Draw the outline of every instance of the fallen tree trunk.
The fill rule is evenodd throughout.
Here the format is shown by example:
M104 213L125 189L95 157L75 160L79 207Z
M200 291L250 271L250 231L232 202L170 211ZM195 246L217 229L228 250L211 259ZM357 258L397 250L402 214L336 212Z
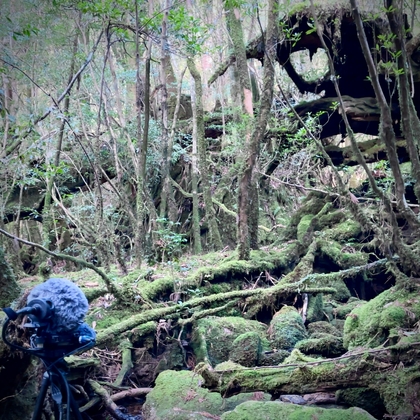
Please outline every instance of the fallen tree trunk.
M242 368L227 370L213 370L207 365L203 363L197 365L196 370L204 379L204 386L210 390L221 393L226 398L239 393L263 391L269 393L276 399L283 394L305 394L317 392L332 392L340 389L356 387L366 387L378 391L383 399L388 412L393 415L400 413L414 415L420 413L420 406L418 402L420 397L420 388L418 384L420 377L418 370L419 357L418 350L420 343L412 343L410 361L406 353L394 351L398 348L380 348L369 350L357 350L334 359L321 359L306 363L301 362L270 367Z

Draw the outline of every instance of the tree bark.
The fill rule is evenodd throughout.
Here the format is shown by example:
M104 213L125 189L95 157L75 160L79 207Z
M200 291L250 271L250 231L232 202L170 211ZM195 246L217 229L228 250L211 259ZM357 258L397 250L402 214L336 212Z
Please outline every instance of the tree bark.
M195 87L192 83L191 92L191 96L193 120L192 141L191 175L192 193L192 200L193 204L192 213L192 226L193 246L194 254L199 254L202 252L199 208L198 185L199 174L198 165L198 156L197 133L197 107L196 100Z
M162 158L162 166L161 170L162 176L162 186L160 208L160 218L167 218L171 221L175 223L176 211L174 211L172 186L169 179L170 174L171 156L169 148L168 108L167 70L170 64L170 57L168 53L169 48L168 43L167 25L170 6L170 1L166 0L166 5L163 11L162 27L161 34L161 58L160 73L161 93L162 97L161 104L161 112L162 124L161 128Z
M65 127L70 101L70 90L65 97L60 127L58 136L53 164L51 167L50 174L46 175L47 182L44 200L44 205L42 214L43 218L42 228L43 226L43 246L49 249L51 242L51 232L53 229L53 216L51 207L52 199L52 190L54 187L55 177L54 172L59 166ZM76 33L73 43L72 59L70 64L68 84L70 84L72 80L75 67L76 57L78 46L78 33Z
M410 93L409 69L408 66L409 60L404 44L404 37L402 32L404 27L404 21L402 13L402 3L394 7L395 0L387 0L387 14L391 30L395 36L394 41L396 52L400 53L397 58L398 76L397 74L399 97L399 102L401 111L402 125L402 131L407 143L407 148L412 166L412 175L415 180L414 191L419 203L420 201L420 160L419 155L420 151L419 146L415 139L415 133L420 131L420 122L417 113L414 108L413 102Z
M253 118L253 104L251 83L248 70L245 44L241 20L241 14L239 9L231 6L225 1L226 16L228 29L232 41L235 58L236 70L235 74L239 87L242 100L242 110L247 117L242 117L242 123L245 124L245 137L243 148L245 152L240 171L240 178L238 192L238 208L237 235L239 259L248 260L250 256L251 241L255 245L258 241L256 231L249 227L254 227L255 223L250 223L250 218L251 204L254 208L253 218L258 217L258 202L251 203L251 198L257 199L258 195L255 184L253 186L253 168L255 164L256 157L253 150L251 135L251 130ZM255 237L251 240L251 234Z
M375 67L366 36L356 0L350 0L353 14L357 30L359 41L361 45L365 59L367 63L370 77L381 112L380 136L386 146L389 163L395 179L395 192L398 206L406 217L408 222L417 228L419 223L411 210L407 205L405 197L405 188L402 176L395 144L396 140L395 132L393 128L393 120L391 115L391 111L379 82L378 72Z
M196 95L196 112L197 134L197 142L199 158L198 161L199 168L201 175L201 180L206 217L209 229L211 247L214 249L222 249L222 243L219 230L217 223L215 211L213 206L209 182L208 164L206 159L207 143L205 138L204 121L204 113L202 101L202 83L200 74L192 58L188 58L187 61L188 68L194 80L195 91Z

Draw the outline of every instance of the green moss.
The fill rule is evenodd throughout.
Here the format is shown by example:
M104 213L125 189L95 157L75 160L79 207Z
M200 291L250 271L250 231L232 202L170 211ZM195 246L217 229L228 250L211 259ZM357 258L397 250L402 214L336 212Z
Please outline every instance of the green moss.
M320 252L329 258L338 266L342 269L345 269L366 264L368 260L368 254L366 253L356 251L354 252L346 252L346 248L345 248L337 242L332 240L319 240L319 246Z
M382 418L385 413L385 408L382 400L377 390L366 388L346 388L348 389L343 389L336 392L336 400L337 404L343 404L349 406L356 406L362 408L378 419Z
M387 374L385 375L380 375L377 378L373 377L372 382L375 388L379 393L381 398L384 403L387 412L396 418L400 418L409 419L414 418L413 407L419 400L418 384L420 380L420 373L417 365L407 368L397 367Z
M311 295L310 297L309 295L309 300L307 312L307 322L312 323L316 321L319 321L325 318L325 315L323 309L323 295L320 293L315 296Z
M344 219L346 218L346 214L343 210L339 209L341 210L332 211L319 217L319 224L320 230L322 230L326 228L329 228L339 223Z
M283 362L283 364L289 364L304 363L302 364L319 360L318 358L310 357L303 354L300 350L296 349L294 349L290 354Z
M343 280L337 276L336 276L334 280L328 283L328 286L332 287L337 291L331 295L332 298L339 302L344 302L348 300L351 296L351 294L348 288Z
M306 215L312 215L316 214L324 207L325 203L325 196L321 197L317 196L316 193L310 193L304 201L299 209L295 212L293 214L288 225L283 234L284 235L281 239L282 241L290 239L296 239L297 237L298 226L302 218Z
M350 239L356 238L360 235L361 231L360 225L356 220L348 219L334 226L335 227L328 232L331 238L339 242L347 241Z
M214 365L228 360L230 351L232 350L235 339L242 334L252 332L256 333L261 339L265 338L267 327L266 325L255 321L243 319L242 317L219 317L212 316L198 320L193 330L192 345L198 361L208 361Z
M124 310L108 310L105 308L100 307L96 308L89 313L86 318L86 322L91 325L94 321L96 323L95 330L99 331L106 328L112 327L112 326L133 315L133 311L128 309Z
M381 313L379 321L379 327L389 330L394 327L404 327L408 320L406 311L399 305L392 304L385 308Z
M375 347L384 343L389 338L389 331L393 328L398 326L402 327L412 325L420 319L420 301L418 298L418 291L410 292L394 287L385 291L367 303L354 309L347 317L344 327L344 346L349 349L359 346L364 346Z
M238 336L233 342L231 351L229 355L229 359L234 362L246 367L251 367L255 366L258 362L260 353L262 349L260 336L255 332L248 332Z
M281 310L274 315L270 324L269 331L269 338L273 348L280 349L291 350L298 341L307 338L307 335L303 321L301 317L295 308L291 306L284 306Z
M15 276L10 266L6 260L2 246L0 248L0 307L5 307L10 305L12 301L18 297L20 293L20 288L16 281Z
M146 396L146 402L143 407L143 413L145 417L150 420L175 420L196 419L208 420L209 416L220 416L226 411L232 410L238 405L252 398L252 394L243 394L229 398L223 399L220 394L210 392L206 389L201 387L203 380L201 376L195 373L187 371L177 371L168 370L159 374L156 380L155 386L151 392ZM267 395L263 399L268 400L271 396Z
M297 238L300 242L301 241L306 232L307 232L312 220L315 216L316 215L311 214L307 214L302 217L297 227Z
M299 350L305 354L318 354L324 357L332 357L342 355L345 351L342 338L326 333L315 333L308 339L302 340L297 343L295 348Z
M226 371L239 370L244 369L244 366L235 362L231 360L229 360L224 362L223 362L216 365L214 368L215 371Z
M334 317L340 319L345 320L348 314L349 314L356 308L366 303L366 301L361 300L354 297L351 297L346 303L342 304L336 304L335 308L333 309L333 313Z
M277 350L279 351L264 352L260 355L259 364L259 366L275 366L280 364L283 363L286 358L289 357L290 353L286 350Z
M272 401L267 402L255 401L248 401L237 406L232 412L228 412L222 415L221 420L253 420L257 419L274 420L338 420L376 420L370 414L363 410L354 407L347 409L327 409L319 407L300 406L295 404L283 403Z
M328 322L324 321L317 321L319 322L314 322L310 323L307 327L307 329L310 335L314 334L323 333L329 334L333 335L337 337L340 337L341 335L340 331Z

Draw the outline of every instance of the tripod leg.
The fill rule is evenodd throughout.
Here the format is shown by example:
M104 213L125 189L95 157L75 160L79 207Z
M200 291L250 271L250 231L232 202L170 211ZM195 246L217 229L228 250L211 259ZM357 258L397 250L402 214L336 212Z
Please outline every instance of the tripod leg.
M69 399L70 406L73 414L73 415L76 420L83 420L82 414L80 413L78 404L77 403L73 395L70 390Z
M50 376L48 372L44 372L43 379L41 384L41 388L37 399L36 404L33 415L32 420L40 420L41 418L42 411L44 402L48 388L50 384Z

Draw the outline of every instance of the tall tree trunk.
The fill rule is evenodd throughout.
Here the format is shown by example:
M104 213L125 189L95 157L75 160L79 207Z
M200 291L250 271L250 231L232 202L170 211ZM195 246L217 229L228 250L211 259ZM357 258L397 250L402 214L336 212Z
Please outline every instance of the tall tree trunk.
M222 249L222 243L219 230L217 223L215 211L213 206L209 182L208 166L206 157L207 145L205 136L204 117L204 113L202 99L202 83L200 74L192 58L188 57L187 62L188 68L194 80L194 85L196 97L196 101L195 106L196 110L197 140L199 159L199 168L201 175L201 180L206 218L208 225L211 243L211 247L215 249Z
M42 225L43 229L43 246L49 249L51 241L51 232L53 228L53 217L51 205L52 201L52 190L54 187L55 177L54 172L59 165L62 146L67 115L68 113L70 101L70 93L69 91L65 98L62 114L63 115L58 136L53 164L51 168L50 174L46 175L47 182L44 201L43 214L43 221ZM68 84L70 84L74 74L77 50L78 48L78 33L76 33L73 43L73 48L69 74Z
M197 129L197 110L195 88L194 84L191 85L191 98L193 119L192 148L191 175L193 208L192 211L192 228L193 246L194 254L199 254L202 252L201 235L199 208L198 183L199 176L198 161Z
M168 44L167 24L170 5L170 0L166 0L165 6L163 9L163 14L161 36L161 58L160 75L162 102L161 100L162 120L162 131L161 135L162 149L162 166L161 170L162 176L162 187L160 209L160 218L167 218L175 223L177 214L173 197L172 184L169 179L170 173L171 160L172 150L170 150L169 139L168 116L168 91L167 87L168 79L167 71L171 68Z
M226 1L225 6L228 30L232 40L235 57L236 73L238 79L242 101L243 111L249 120L247 123L244 117L245 124L245 136L244 147L245 155L242 165L240 174L238 198L238 216L237 237L238 243L239 259L249 260L250 256L251 242L254 249L258 245L258 233L255 227L258 226L258 193L253 174L256 158L253 149L253 141L251 137L251 130L253 118L253 111L252 90L247 63L246 53L246 49L244 41L240 10L235 7L230 7Z
M137 160L135 152L133 155L136 171L136 185L135 208L136 220L134 228L134 240L135 258L137 267L141 267L145 242L145 227L144 225L146 213L146 208L145 204L146 200L146 164L148 148L150 113L150 67L152 43L150 39L147 45L147 54L146 58L144 84L141 78L140 59L140 46L139 33L140 29L138 11L138 4L136 0L135 4L136 14L136 102L137 124L137 148L139 151L139 156ZM152 16L154 12L154 6L153 1L149 1L149 15ZM142 115L144 111L144 123L142 126Z
M404 31L403 5L400 0L398 3L394 0L387 0L387 14L391 30L395 36L394 42L396 51L400 53L397 59L398 69L398 81L399 101L401 112L403 134L406 141L412 167L411 173L415 181L414 191L418 201L420 202L420 160L419 156L420 152L419 143L415 140L416 134L420 132L420 121L414 107L412 99L410 95L409 69L408 67L409 59L404 47L404 42L403 29Z
M396 151L396 138L393 126L393 122L390 109L379 82L379 78L372 58L356 0L350 0L359 40L365 58L367 63L370 77L381 112L380 137L383 141L386 147L388 158L395 182L395 192L398 209L410 225L417 231L419 227L420 223L413 212L407 204L405 197L405 188ZM400 257L403 270L413 275L420 275L420 263L416 254L412 249L403 242L398 224L396 218L391 209L389 213L391 217L392 231L392 237L391 242L396 252ZM394 273L397 278L406 278L403 276L399 276L399 269L391 260L390 263L394 268Z
M377 101L381 111L380 136L386 147L389 162L395 181L395 192L397 203L399 209L405 217L408 223L417 229L420 225L413 212L407 204L405 196L405 187L396 150L396 139L391 111L379 82L379 78L370 50L364 30L362 20L358 8L356 0L350 0L357 29L358 36L368 68L370 77Z

